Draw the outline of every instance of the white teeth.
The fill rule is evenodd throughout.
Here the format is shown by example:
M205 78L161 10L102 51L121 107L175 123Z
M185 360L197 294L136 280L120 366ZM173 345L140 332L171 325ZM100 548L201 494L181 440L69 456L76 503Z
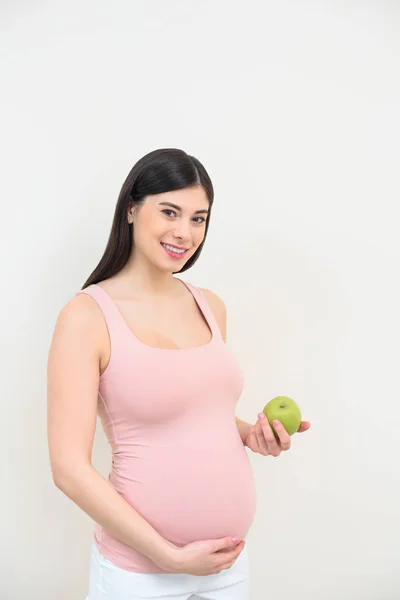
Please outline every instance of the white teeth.
M162 244L163 246L173 252L180 254L184 252L186 251L184 250L179 250L173 247L166 244Z

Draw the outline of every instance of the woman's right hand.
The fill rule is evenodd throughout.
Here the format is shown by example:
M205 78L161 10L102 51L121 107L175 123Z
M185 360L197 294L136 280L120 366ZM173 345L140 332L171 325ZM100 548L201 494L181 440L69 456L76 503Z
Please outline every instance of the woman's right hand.
M158 566L167 571L173 573L182 573L196 575L207 575L216 574L223 570L231 567L235 562L243 549L245 544L244 540L234 543L231 537L223 537L225 538L200 541L193 542L181 547L176 546L168 542L171 549L167 558Z

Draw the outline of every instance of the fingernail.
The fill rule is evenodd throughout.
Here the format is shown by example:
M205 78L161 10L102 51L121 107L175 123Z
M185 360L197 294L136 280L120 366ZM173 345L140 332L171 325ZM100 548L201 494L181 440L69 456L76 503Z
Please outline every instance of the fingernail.
M274 419L273 424L275 427L280 425L280 422L277 420L275 420Z
M265 414L262 412L258 414L258 418L261 420L265 418Z
M235 537L232 537L232 540L233 544L237 544L239 542L239 538Z

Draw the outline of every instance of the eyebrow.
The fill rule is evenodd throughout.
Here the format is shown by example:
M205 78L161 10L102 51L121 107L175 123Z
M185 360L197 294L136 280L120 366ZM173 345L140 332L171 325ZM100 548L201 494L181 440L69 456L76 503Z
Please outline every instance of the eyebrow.
M159 202L159 205L162 205L169 206L175 209L180 212L182 210L180 206L174 204L169 202ZM206 209L203 209L195 211L195 214L204 213L208 214L209 211Z

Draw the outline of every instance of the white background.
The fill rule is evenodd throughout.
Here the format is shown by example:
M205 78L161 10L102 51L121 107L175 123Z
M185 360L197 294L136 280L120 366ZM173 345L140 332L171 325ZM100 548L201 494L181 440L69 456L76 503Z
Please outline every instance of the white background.
M146 153L160 147L180 147L203 162L215 185L215 203L207 242L200 260L183 278L219 293L228 307L228 343L242 363L247 382L236 415L252 423L267 401L277 395L288 395L297 401L313 429L293 437L291 450L276 458L249 453L257 481L259 509L248 539L252 584L251 600L394 600L400 598L399 347L399 268L400 10L398 2L324 1L86 1L45 2L27 1L1 2L1 249L2 255L1 358L1 393L0 597L4 600L84 600L93 522L51 482L46 432L46 361L58 310L78 291L97 264L105 248L120 187L133 164ZM95 466L106 476L111 462L103 431L98 427L94 452Z

